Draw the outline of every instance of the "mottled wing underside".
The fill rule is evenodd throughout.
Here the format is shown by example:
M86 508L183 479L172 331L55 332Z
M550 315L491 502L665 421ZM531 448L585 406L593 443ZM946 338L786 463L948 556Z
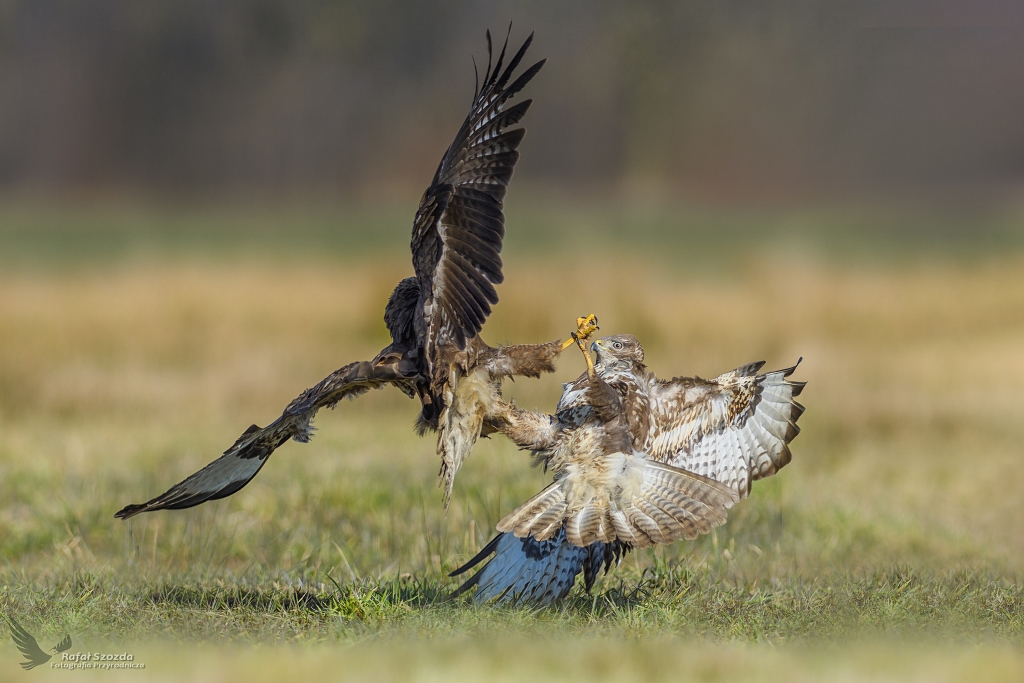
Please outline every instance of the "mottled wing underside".
M451 343L461 351L469 338L477 335L498 298L494 285L503 282L501 255L504 234L503 198L519 157L518 148L525 134L524 128L508 130L522 119L533 101L528 99L506 108L508 101L532 79L544 64L543 60L530 67L509 85L509 80L532 41L532 33L502 71L505 46L492 68L490 61L467 118L443 158L417 212L412 233L413 265L426 295L425 308L427 358L432 363L437 363L436 350ZM447 367L434 368L434 373L447 373Z
M312 436L314 429L311 423L319 409L332 407L345 398L353 398L373 388L379 388L391 382L401 383L402 378L389 366L375 366L368 362L362 361L344 366L302 394L289 404L280 417L266 427L250 426L222 456L164 493L143 504L128 505L114 515L118 518L127 519L142 512L164 509L181 509L191 507L207 501L220 499L235 493L253 479L274 451L289 439L307 443Z
M693 539L726 521L726 511L738 499L735 490L704 477L636 455L619 454L594 458L603 461L594 469L612 471L612 476L598 478L587 468L572 465L567 475L550 485L504 518L496 526L500 532L511 532L518 538L531 536L540 542L564 532L569 544L584 547L596 542L609 543L618 540L638 548L675 541L681 538Z
M749 494L751 482L770 476L792 459L788 445L799 432L796 422L805 408L794 400L801 392L805 383L787 381L797 367L756 375L763 363L753 363L710 380L695 378L675 378L658 382L651 390L651 432L646 450L652 458L710 478L734 488L742 498Z

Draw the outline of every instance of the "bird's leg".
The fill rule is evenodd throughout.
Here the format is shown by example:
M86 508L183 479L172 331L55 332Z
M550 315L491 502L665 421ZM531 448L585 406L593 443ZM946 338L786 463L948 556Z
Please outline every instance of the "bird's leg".
M575 343L579 344L582 340L586 340L591 334L599 329L597 318L593 313L586 316L577 318L577 330L563 343L562 348L563 351Z
M588 377L592 382L596 377L596 370L591 356L585 347L583 339L576 339L576 343L583 354L588 368Z

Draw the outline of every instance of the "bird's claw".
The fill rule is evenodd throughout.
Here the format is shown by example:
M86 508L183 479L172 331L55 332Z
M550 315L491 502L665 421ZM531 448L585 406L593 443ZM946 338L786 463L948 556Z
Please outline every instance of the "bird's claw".
M577 330L571 334L570 338L563 342L562 351L575 344L580 344L587 339L596 331L599 330L597 317L593 313L586 316L577 318Z
M592 334L599 329L598 325L598 321L595 314L590 314L586 316L577 318L577 329L576 333L577 339L585 340Z

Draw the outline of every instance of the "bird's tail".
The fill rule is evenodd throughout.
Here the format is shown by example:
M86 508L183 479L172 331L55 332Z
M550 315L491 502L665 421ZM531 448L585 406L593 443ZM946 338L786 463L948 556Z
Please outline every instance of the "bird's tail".
M483 426L485 416L496 411L500 395L497 387L484 372L471 372L463 376L454 365L445 392L444 408L439 419L439 430L436 453L441 456L440 485L444 487L443 503L446 510L450 501L456 474L470 454Z

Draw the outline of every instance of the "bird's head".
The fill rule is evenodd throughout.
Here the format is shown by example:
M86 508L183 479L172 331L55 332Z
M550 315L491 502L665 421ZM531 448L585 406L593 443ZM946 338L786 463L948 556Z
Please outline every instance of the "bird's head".
M599 338L591 344L591 348L596 354L596 365L599 370L618 368L636 370L643 367L644 351L639 341L632 335L617 335Z

